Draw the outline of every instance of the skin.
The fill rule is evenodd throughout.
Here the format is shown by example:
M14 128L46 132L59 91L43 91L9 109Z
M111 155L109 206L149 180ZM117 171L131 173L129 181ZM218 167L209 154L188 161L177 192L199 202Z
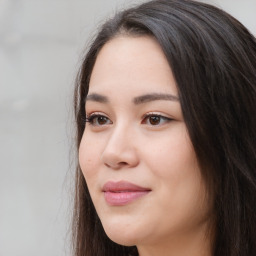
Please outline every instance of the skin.
M105 231L109 238L122 245L136 245L141 256L165 255L186 256L211 255L210 237L206 234L209 228L211 208L207 200L205 184L200 171L194 151L189 138L178 98L177 86L169 65L158 43L151 37L137 37L119 36L106 43L98 55L90 80L88 98L86 102L86 111L87 117L90 121L86 125L79 151L79 162L90 192L94 204ZM106 202L102 188L107 181L126 181L150 189L149 193L123 206L112 206ZM156 99L155 94L168 95L161 99ZM151 93L151 97L137 98ZM105 98L92 96L96 94Z

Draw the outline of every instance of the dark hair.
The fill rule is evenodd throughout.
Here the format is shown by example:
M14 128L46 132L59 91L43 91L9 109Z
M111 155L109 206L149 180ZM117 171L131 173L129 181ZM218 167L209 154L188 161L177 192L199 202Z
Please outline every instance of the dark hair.
M77 125L77 149L80 143L85 126L85 104L84 100L87 94L91 73L98 54L104 44L118 35L137 36L149 35L156 38L166 56L176 81L182 110L186 126L214 205L215 238L213 242L213 256L250 256L256 254L256 78L256 39L241 23L225 12L210 5L188 0L155 0L121 12L117 14L103 25L96 38L91 45L80 70L75 91L75 113ZM76 175L76 188L73 225L73 233L75 256L114 256L137 255L136 247L127 247L115 244L105 234L90 197L85 180L79 166Z

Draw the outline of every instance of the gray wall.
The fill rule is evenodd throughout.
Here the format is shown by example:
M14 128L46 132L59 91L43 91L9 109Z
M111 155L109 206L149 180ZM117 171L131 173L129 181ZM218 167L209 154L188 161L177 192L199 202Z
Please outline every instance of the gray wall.
M52 256L69 255L70 198L72 193L73 171L70 154L72 141L72 89L82 52L89 34L93 32L96 25L103 17L124 6L141 1L107 0L0 0L0 159L0 256ZM223 0L213 2L230 12L246 25L256 35L256 20L255 16L256 0Z

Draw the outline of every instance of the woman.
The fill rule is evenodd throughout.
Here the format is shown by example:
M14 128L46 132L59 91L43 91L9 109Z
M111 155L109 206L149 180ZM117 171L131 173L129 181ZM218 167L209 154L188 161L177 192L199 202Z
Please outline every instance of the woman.
M75 93L75 110L77 125L77 144L80 164L77 170L74 218L74 247L76 256L115 255L186 255L247 256L256 254L256 215L255 211L256 199L256 120L256 41L246 28L225 12L212 6L198 2L183 0L159 0L149 2L119 13L113 18L105 23L90 47L82 65Z

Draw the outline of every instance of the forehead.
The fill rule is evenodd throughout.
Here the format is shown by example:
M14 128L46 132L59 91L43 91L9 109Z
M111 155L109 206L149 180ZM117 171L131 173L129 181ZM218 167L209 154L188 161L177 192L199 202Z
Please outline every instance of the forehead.
M126 91L127 93L133 91L139 93L143 93L151 91L160 91L164 93L168 93L177 94L176 84L170 67L166 58L159 44L153 37L145 36L137 37L123 36L119 36L106 43L100 51L96 60L92 73L89 86L89 91L100 93L102 92L109 93L116 90Z

